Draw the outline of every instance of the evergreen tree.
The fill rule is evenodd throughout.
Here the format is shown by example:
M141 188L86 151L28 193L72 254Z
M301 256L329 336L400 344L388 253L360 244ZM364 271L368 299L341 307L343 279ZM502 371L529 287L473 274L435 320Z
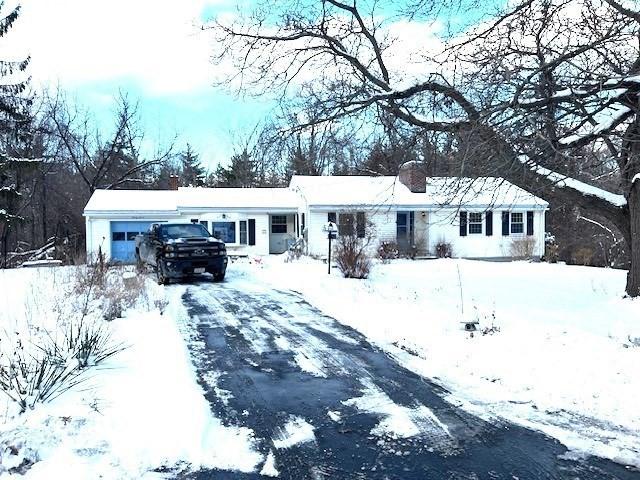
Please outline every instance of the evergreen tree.
M255 164L249 152L246 149L241 153L233 155L231 159L231 165L227 167L218 166L215 173L215 186L220 187L253 187L260 186L260 181Z
M206 173L204 167L200 164L199 155L195 152L190 144L187 144L186 149L180 153L181 175L181 182L183 186L202 187L205 183Z
M29 159L29 149L31 133L30 112L31 101L25 94L28 83L24 76L29 60L19 61L0 61L0 219L0 231L1 267L7 267L7 255L9 244L9 237L16 224L23 220L20 214L23 180L25 175L39 163ZM6 13L0 1L0 38L5 36L19 16L20 10L19 6Z

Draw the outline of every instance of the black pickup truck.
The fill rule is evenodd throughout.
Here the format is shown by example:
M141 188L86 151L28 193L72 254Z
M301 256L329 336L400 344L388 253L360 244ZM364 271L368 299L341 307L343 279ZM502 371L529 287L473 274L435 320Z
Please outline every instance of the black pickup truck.
M194 223L188 224L176 224L153 224L148 231L136 237L136 260L139 267L150 265L156 272L159 284L167 284L172 279L177 279L204 273L212 273L214 281L223 281L228 261L225 244L211 235L203 225Z

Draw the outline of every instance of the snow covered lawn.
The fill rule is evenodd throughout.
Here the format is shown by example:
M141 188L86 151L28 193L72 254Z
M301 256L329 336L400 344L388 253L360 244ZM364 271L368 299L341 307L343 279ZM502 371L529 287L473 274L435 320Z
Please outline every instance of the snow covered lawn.
M623 298L626 272L607 269L523 262L503 263L458 260L402 261L376 265L369 279L361 281L341 278L337 270L327 276L325 264L310 259L286 264L279 258L271 258L256 265L234 263L230 268L247 278L257 275L277 288L289 288L300 292L312 303L338 320L359 330L408 368L440 384L450 391L449 401L493 421L507 420L542 431L557 438L577 454L593 454L640 467L640 375L640 301ZM462 321L479 320L479 330L489 329L488 334L464 332Z
M211 413L210 408L196 379L179 327L187 317L180 298L183 287L165 290L149 283L146 298L120 318L108 323L114 341L126 344L128 348L92 372L88 381L50 403L41 404L21 415L17 414L16 408L1 397L0 448L0 478L50 479L55 478L103 478L116 479L163 478L161 474L151 471L185 467L196 469L200 467L253 471L264 459L254 448L253 432L248 429L223 426ZM55 333L60 312L69 312L76 299L70 289L74 267L0 270L0 330L6 337L17 331L26 344L37 342L44 327ZM96 309L90 317L96 322L101 312ZM14 475L12 471L26 472L24 476ZM158 310L168 304L163 314ZM166 291L170 297L163 300Z

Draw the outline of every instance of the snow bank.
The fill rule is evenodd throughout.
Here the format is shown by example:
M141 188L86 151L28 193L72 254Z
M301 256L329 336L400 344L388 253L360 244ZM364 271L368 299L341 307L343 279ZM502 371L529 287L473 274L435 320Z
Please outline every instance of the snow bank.
M488 419L502 418L543 431L565 443L569 448L640 466L640 408L637 401L640 384L636 369L640 362L640 349L632 340L640 337L640 302L623 298L626 272L618 270L524 262L498 263L459 260L395 261L388 265L376 265L369 279L362 281L341 278L338 271L329 276L323 263L307 260L286 264L274 259L254 272L272 285L299 291L312 303L340 321L359 330L408 368L446 387L451 393L448 400ZM477 321L487 334L476 332L473 336L464 331L462 321Z
M75 478L142 478L156 468L215 468L252 472L265 458L254 449L254 434L250 429L225 426L213 416L192 368L178 325L188 317L180 301L181 289L170 290L168 306L163 315L156 309L141 308L127 311L125 317L110 323L115 341L125 343L129 347L95 373L89 383L23 415L6 418L1 426L3 445L15 445L22 454L31 452L30 458L39 460L24 474L26 479ZM70 268L0 271L1 300L8 308L0 320L5 327L9 325L28 331L30 327L51 325L53 319L46 314L60 300L62 277L69 276ZM22 461L19 457L11 459L4 451L0 468L11 468L11 462ZM151 298L159 298L164 292L149 284Z

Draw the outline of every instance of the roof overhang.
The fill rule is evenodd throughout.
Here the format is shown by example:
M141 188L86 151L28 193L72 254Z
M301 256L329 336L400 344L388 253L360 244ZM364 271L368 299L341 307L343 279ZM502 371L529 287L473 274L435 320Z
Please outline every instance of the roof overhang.
M228 212L241 213L245 212L252 213L295 213L298 211L297 207L272 207L259 206L255 207L179 207L179 213L191 214L206 213L230 213Z
M99 218L127 218L136 219L159 218L174 218L180 215L178 211L149 211L137 210L119 211L91 210L85 210L83 214L84 217Z

